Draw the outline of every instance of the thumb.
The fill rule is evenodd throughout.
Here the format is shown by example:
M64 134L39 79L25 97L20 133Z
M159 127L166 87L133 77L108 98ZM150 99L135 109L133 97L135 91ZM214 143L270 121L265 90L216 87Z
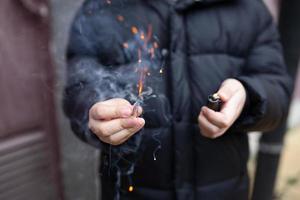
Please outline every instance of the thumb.
M236 92L236 89L232 83L235 80L233 79L228 79L224 81L221 86L217 93L223 102L227 102Z
M103 101L103 104L110 106L129 106L130 108L131 104L126 100L121 98L114 98L112 99L108 99L110 100Z

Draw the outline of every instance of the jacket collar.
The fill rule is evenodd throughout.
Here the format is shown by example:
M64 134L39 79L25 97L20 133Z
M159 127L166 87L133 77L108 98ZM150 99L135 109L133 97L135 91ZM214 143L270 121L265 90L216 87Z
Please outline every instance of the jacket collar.
M181 10L183 10L195 4L205 4L205 5L221 2L230 1L232 0L169 0L172 1L175 5L176 9Z

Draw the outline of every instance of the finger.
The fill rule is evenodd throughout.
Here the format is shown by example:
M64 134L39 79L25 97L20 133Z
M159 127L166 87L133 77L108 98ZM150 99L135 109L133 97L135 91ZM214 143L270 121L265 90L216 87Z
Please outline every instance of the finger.
M132 107L129 103L129 105L111 105L105 104L101 102L102 103L95 104L92 108L90 113L92 118L95 119L102 120L106 120L118 118L125 118L131 116L133 108Z
M91 124L91 128L92 132L97 133L95 134L100 135L103 137L107 137L116 133L124 129L126 129L138 126L139 124L139 120L136 118L118 118L120 119L116 119L107 121L100 121L102 122L96 121L94 120Z
M216 126L221 129L224 128L228 128L231 124L230 125L231 121L230 120L224 113L220 112L216 112L212 110L207 107L202 107L202 111L205 118L212 124Z
M117 106L127 106L131 105L127 100L120 98L115 98L111 99L101 102L106 105Z
M202 112L201 112L198 119L199 120L199 124L202 135L209 138L215 138L221 135L222 133L221 129L209 122L205 117Z
M124 129L112 135L107 138L108 142L113 145L118 145L125 142L128 139L134 134L137 132L144 126L145 122L143 118L137 118L138 124L138 125L132 128L126 129Z

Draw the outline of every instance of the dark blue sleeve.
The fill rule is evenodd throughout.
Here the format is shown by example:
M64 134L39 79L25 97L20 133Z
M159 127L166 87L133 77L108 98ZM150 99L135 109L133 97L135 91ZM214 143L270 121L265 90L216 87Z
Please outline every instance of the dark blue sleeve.
M92 5L93 1L86 3L77 14L70 31L70 37L67 52L67 59L66 82L63 100L63 105L65 113L70 120L72 130L79 138L96 147L100 148L104 144L89 130L88 126L89 110L96 102L118 97L125 98L126 96L123 89L126 81L122 75L126 69L125 62L126 64L125 56L121 48L123 39L117 23L110 12L98 6ZM120 68L121 62L123 66Z
M283 57L282 48L277 28L265 6L261 2L253 1L255 11L252 13L258 13L256 16L256 22L258 31L253 46L250 50L247 59L246 65L241 75L237 79L242 82L247 92L247 102L246 107L234 126L245 131L268 131L275 128L285 121L288 113L290 100L292 92L292 87L291 80L287 72Z

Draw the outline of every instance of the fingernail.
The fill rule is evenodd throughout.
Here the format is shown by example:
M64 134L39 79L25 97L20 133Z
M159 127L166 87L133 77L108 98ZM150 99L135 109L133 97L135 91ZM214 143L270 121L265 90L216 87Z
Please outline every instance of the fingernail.
M130 127L135 127L137 123L134 119L135 118L128 118L126 122L127 122L127 126Z
M127 117L131 116L132 112L132 109L128 108L130 107L126 107L121 110L121 114L123 117Z
M142 118L137 118L137 119L139 126L141 126L145 124L145 120Z

